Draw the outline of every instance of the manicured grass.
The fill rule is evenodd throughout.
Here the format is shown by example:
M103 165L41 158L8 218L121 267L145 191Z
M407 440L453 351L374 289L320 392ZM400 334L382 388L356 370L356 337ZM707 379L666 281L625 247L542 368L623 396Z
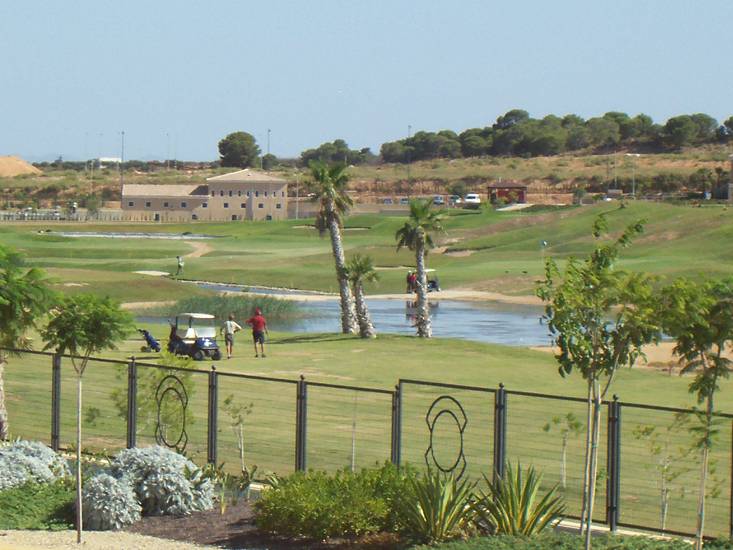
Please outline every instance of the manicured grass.
M573 207L528 213L510 212L448 210L445 222L446 233L436 238L448 253L432 252L428 257L428 266L438 269L443 288L467 287L513 294L533 294L535 283L543 274L542 257L564 258L587 253L593 245L590 230L595 217L605 212L614 235L627 224L642 218L648 221L645 234L623 253L621 265L629 269L649 271L667 279L679 275L716 277L733 274L733 210L722 207L699 208L641 202L629 203L624 209L616 202L585 207ZM200 257L187 258L184 276L188 278L248 285L275 286L338 292L329 241L307 225L308 220L275 222L160 224L53 225L54 229L93 231L158 231L166 233L192 231L221 237L205 242L210 249ZM174 271L175 256L195 251L191 243L144 239L117 240L93 238L65 239L51 233L37 234L44 224L0 226L0 242L23 250L31 263L45 268L59 280L59 289L68 292L104 292L125 301L174 299L202 291L172 281L133 273L142 270ZM409 250L396 251L394 233L405 222L402 217L366 215L347 218L343 241L348 255L357 251L371 255L379 269L414 265L414 256ZM367 288L370 293L402 292L404 285L403 269L382 269L380 282ZM89 287L66 286L62 283L85 284ZM542 240L549 242L544 251L539 244ZM349 227L369 228L350 232Z

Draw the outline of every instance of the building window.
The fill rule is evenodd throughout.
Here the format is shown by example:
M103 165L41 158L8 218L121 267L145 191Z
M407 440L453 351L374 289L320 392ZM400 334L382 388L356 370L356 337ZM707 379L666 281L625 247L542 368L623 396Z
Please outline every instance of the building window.
M250 197L250 191L247 191L246 194L247 197Z
M207 202L203 202L202 204L202 208L206 208L208 207L208 203Z
M269 196L268 195L268 191L265 191L264 194L265 197Z
M281 194L282 197L285 197L285 191L282 191Z
M233 195L233 191L231 190L230 189L228 193L229 197L232 197Z
M260 209L264 208L264 204L263 203L259 203L258 206L259 210Z
M224 204L223 202L223 207L225 208L229 208L229 204L230 203L226 202Z
M240 190L238 190L238 196L242 197L240 196L242 196L242 191Z
M215 191L212 190L211 195L212 197L215 196Z
M224 191L222 190L220 190L220 196L223 197L224 195Z
M241 203L240 207L243 209L246 208L246 203Z
M282 205L279 203L276 204L276 209L281 209Z
M151 206L151 202L147 201L145 203L145 207L148 208L152 207Z
M133 201L129 201L128 203L128 207L132 207L134 206L134 202Z
M192 220L197 220L198 218L199 217L195 214L192 214Z
M163 204L164 208L168 208L169 206L169 202L164 202Z
M257 197L259 196L259 192L257 189L255 192L255 196Z
M181 201L181 208L186 208L187 206L187 202L183 201L182 203Z

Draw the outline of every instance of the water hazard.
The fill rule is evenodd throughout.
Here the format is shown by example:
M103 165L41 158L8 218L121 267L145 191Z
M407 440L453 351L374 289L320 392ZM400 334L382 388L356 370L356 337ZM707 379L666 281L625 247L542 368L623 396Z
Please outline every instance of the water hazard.
M539 321L543 311L541 307L487 302L472 302L453 300L441 300L438 293L430 295L431 315L434 336L454 338L515 346L549 345L550 341L547 327ZM411 300L389 299L366 299L376 330L383 333L415 334L415 305ZM301 302L303 310L307 312L305 318L285 323L272 323L272 329L296 332L340 332L340 309L338 300L330 300ZM271 295L312 295L321 293L247 287L246 291ZM233 285L201 283L202 287L214 290L236 291L246 288Z

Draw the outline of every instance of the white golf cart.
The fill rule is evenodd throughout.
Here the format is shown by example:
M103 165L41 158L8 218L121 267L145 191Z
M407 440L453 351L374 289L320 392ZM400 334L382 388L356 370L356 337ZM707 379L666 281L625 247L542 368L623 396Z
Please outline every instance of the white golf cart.
M209 314L201 313L180 313L175 317L175 321L170 323L171 327L168 344L168 351L177 355L185 355L199 361L209 358L213 360L221 360L221 352L216 340L215 316Z

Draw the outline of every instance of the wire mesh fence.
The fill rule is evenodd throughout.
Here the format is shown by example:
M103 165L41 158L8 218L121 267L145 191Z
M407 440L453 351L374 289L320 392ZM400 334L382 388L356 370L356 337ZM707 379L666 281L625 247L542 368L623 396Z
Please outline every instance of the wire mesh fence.
M490 388L401 379L396 391L224 372L95 358L90 360L82 381L82 422L84 450L113 452L125 446L163 444L182 452L198 463L215 462L233 473L258 465L258 477L271 472L284 476L297 469L334 470L343 468L358 469L389 461L422 469L428 467L467 476L472 480L491 479L508 464L534 465L543 475L543 488L556 487L566 500L569 516L579 516L584 474L587 403L583 399ZM700 417L696 411L613 401L602 404L594 521L679 534L694 534L701 470ZM57 448L69 448L75 444L77 377L70 357L38 352L10 355L5 372L5 389L11 436L42 441ZM706 489L707 499L706 534L729 537L733 523L731 480L733 437L733 415L718 415Z

